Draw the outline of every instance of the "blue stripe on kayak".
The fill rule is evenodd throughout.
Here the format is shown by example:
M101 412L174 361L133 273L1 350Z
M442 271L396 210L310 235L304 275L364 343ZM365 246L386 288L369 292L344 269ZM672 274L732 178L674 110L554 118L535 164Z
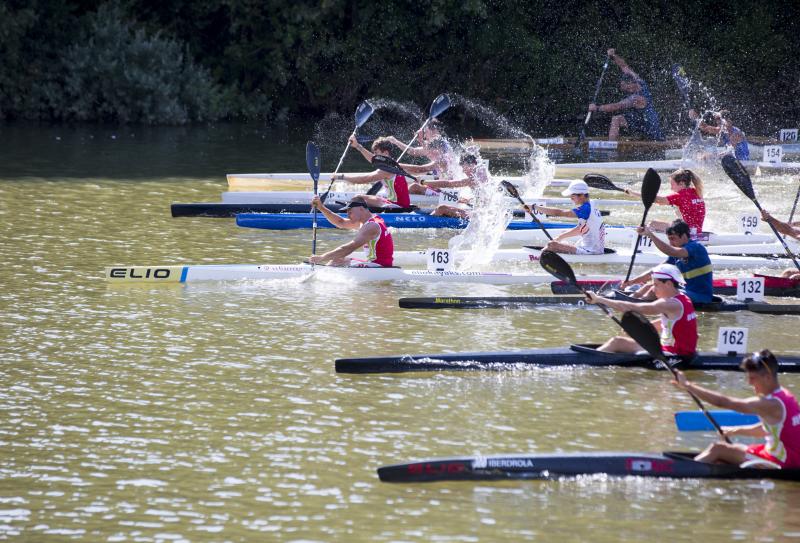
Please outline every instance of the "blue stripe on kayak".
M714 427L701 411L683 411L675 413L675 420L678 431L715 431ZM726 410L715 410L709 412L720 426L740 426L754 424L760 421L756 415L738 413L738 412Z
M180 282L182 283L186 282L186 278L188 273L189 267L190 266L184 266L182 269L181 273Z

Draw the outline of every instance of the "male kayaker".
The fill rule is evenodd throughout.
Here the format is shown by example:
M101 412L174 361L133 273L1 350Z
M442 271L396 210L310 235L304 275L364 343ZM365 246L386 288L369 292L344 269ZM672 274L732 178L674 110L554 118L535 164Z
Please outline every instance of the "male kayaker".
M656 301L640 303L629 302L602 297L593 292L587 294L590 303L601 304L618 311L635 311L645 315L660 315L660 319L652 322L660 334L662 350L669 357L689 359L695 355L698 337L696 315L693 305L688 296L680 291L683 279L677 267L671 264L659 264L650 271ZM605 342L598 350L608 352L634 353L642 349L632 338L625 336L616 336Z
M750 160L749 146L744 132L739 128L734 126L728 115L728 110L722 110L720 111L710 111L705 113L702 117L698 127L702 133L715 135L717 138L717 144L733 148L734 156L739 160ZM689 113L690 118L697 118L697 114L691 109Z
M381 181L387 192L386 198L373 195L363 195L364 201L371 207L395 206L405 208L410 207L410 200L408 183L404 175L395 175L378 169L372 172L363 174L336 174L331 180L340 180L356 184L370 184ZM371 151L363 147L353 135L349 140L351 147L358 150L370 163L374 155L391 156L392 144L385 138L378 138L371 145ZM420 166L405 163L401 165L405 171L411 174L424 173L428 170Z
M441 132L441 123L433 118L425 127L417 131L417 141L421 144L416 147L409 147L406 152L409 156L425 157L430 161L424 165L435 177L444 179L453 178L456 174L453 167L456 163L456 155L448 141ZM393 136L388 136L386 139L402 150L406 150L406 144ZM425 193L423 188L416 190L412 190L412 193Z
M722 441L713 443L697 456L695 460L710 463L725 463L738 465L749 460L763 459L781 468L800 468L800 408L796 399L789 391L781 386L778 380L778 362L771 351L765 349L744 358L740 366L746 373L747 382L752 386L756 396L742 399L715 392L690 382L682 372L678 372L677 377L673 382L677 387L689 391L701 400L720 408L733 410L741 413L754 414L760 418L760 422L754 425L738 427L722 427L726 436L744 436L765 438L764 443L752 444L733 444Z
M762 219L766 222L773 225L778 232L796 239L800 241L800 229L792 223L792 224L775 219L768 211L762 209ZM795 280L800 280L800 271L796 268L790 268L782 271L782 277L786 277Z
M686 283L684 291L689 297L693 303L710 303L713 299L713 276L711 260L705 247L698 242L691 239L689 226L682 219L677 219L667 228L666 232L669 243L664 242L649 227L638 227L637 232L641 235L647 236L660 251L668 256L666 263L675 265L681 272ZM619 285L624 289L631 285L645 283L650 280L651 272L648 271ZM634 294L635 298L650 299L655 299L652 284L643 287Z
M617 65L623 74L620 79L619 88L628 95L621 101L614 103L599 105L593 103L589 105L589 111L597 111L614 114L611 119L608 136L608 140L618 140L620 128L626 128L631 132L649 140L662 141L664 140L660 127L658 115L653 105L652 97L647 83L638 76L628 65L624 59L616 54L615 49L608 49L608 55Z
M590 200L589 189L588 185L582 180L571 181L567 189L561 193L565 196L569 196L575 206L572 210L565 210L542 206L532 206L534 211L538 211L550 216L577 218L579 223L575 227L560 234L546 245L546 249L559 253L576 254L603 254L605 249L605 226L600 212ZM576 245L565 243L561 240L577 236L581 238Z
M393 263L393 239L383 220L370 212L366 199L362 196L354 196L340 212L347 212L347 218L343 218L333 212L324 205L317 195L312 200L312 205L321 211L326 218L337 228L358 230L353 240L321 255L314 255L309 258L309 262L313 264L323 264L329 261L331 266L350 267L391 267ZM367 260L349 257L353 252L363 246L367 251Z
M448 180L421 181L421 184L434 190L443 189L464 188L468 187L473 189L473 194L477 196L480 189L485 187L490 179L490 175L485 163L476 154L464 153L458 161L465 175L462 179ZM435 216L444 216L460 218L469 218L469 211L455 205L439 204L431 214ZM461 197L458 202L470 204L475 202Z

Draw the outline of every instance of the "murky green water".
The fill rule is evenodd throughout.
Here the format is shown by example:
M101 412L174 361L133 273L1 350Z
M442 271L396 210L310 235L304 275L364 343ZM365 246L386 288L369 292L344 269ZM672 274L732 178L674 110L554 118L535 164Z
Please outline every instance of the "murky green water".
M615 450L655 451L702 446L711 436L677 435L671 413L693 407L689 398L672 387L664 374L630 369L571 369L500 373L339 376L332 369L336 356L555 346L600 340L616 331L596 310L433 312L398 310L399 296L524 293L526 288L276 281L207 284L182 287L148 286L108 287L102 278L103 266L115 264L295 262L310 249L308 232L271 233L238 229L230 219L171 219L170 201L218 201L226 171L303 170L302 146L274 143L276 136L254 130L151 131L134 139L101 131L3 128L0 169L0 335L0 538L33 541L76 539L91 541L680 541L781 540L800 537L800 523L795 512L800 486L791 483L582 479L578 481L415 485L380 484L374 471L379 465L424 457L479 453ZM751 346L799 352L798 318L726 314L701 316L702 348L714 348L719 326L749 326ZM764 203L786 214L791 203L796 181L778 178L758 181ZM752 205L718 179L711 189L722 225ZM696 374L697 381L744 395L748 392L740 374ZM428 234L396 235L400 249L438 243ZM347 235L321 231L321 248L340 243ZM786 376L786 384L800 391L800 377ZM636 211L619 215L634 222Z

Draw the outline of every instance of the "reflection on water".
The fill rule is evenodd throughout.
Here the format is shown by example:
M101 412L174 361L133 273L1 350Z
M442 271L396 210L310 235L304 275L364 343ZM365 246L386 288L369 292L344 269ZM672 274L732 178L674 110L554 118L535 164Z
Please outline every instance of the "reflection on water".
M571 309L456 311L400 311L395 302L401 296L524 294L533 289L522 287L332 283L287 281L189 285L108 287L102 279L102 268L111 264L293 262L310 251L308 232L241 231L228 219L170 219L170 201L216 201L224 187L223 174L148 178L147 157L164 147L157 137L138 151L145 166L126 175L79 174L83 167L76 162L61 175L49 169L63 159L55 143L41 143L42 163L4 163L0 183L0 259L0 361L0 410L0 535L36 541L47 535L109 541L294 541L403 541L590 540L594 541L784 539L800 533L789 507L800 497L795 483L609 480L596 478L559 482L403 485L379 484L374 470L381 464L430 456L502 452L624 449L650 451L701 446L704 438L676 435L671 413L693 407L686 396L672 388L665 373L623 369L566 369L510 372L351 376L332 372L336 356L520 348L597 341L617 331L597 310ZM797 352L797 318L750 315L721 314L702 317L703 348L713 348L718 326L749 325L751 347L766 345ZM700 383L744 394L748 391L740 374L697 374ZM401 250L431 245L431 234L395 234ZM176 147L171 162L188 165L196 158L189 148ZM340 244L347 234L319 232L322 249ZM713 201L733 213L748 207L732 197ZM787 213L789 203L764 189L763 198ZM86 155L107 153L106 144L86 143ZM625 210L620 220L637 220L635 211ZM797 390L800 379L787 375L786 383Z

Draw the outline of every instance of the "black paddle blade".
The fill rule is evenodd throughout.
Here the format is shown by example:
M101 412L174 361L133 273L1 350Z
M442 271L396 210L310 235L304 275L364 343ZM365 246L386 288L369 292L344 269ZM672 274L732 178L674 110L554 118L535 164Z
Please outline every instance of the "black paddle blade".
M576 279L573 271L569 264L557 253L549 250L545 250L541 252L539 260L540 265L549 273L560 280L575 285L576 283Z
M320 149L313 141L308 141L306 148L306 158L307 168L312 178L314 185L314 193L318 192L317 191L318 182L320 173L321 163Z
M431 105L429 117L432 119L436 118L449 108L451 104L449 97L445 94L441 94L435 98Z
M663 360L664 356L662 351L659 334L649 320L639 313L634 311L626 311L621 318L621 325L628 335L633 339L652 356L657 359Z
M650 168L646 171L643 180L641 194L643 203L646 209L650 208L654 202L659 191L661 183L661 179L658 173L654 169Z
M722 166L724 171L744 194L750 199L755 201L755 195L751 179L748 173L739 160L732 155L724 155L721 160Z
M515 185L509 181L503 179L500 183L501 185L509 195L521 201L522 201L518 191Z
M361 127L370 117L373 114L374 110L373 106L366 100L357 107L355 114L355 124L356 128Z
M601 174L589 173L584 176L583 179L589 187L602 190L612 190L624 192L624 189L618 187L605 176Z
M401 175L416 180L416 178L408 173L391 157L375 154L371 161L375 167L383 171L397 175Z

